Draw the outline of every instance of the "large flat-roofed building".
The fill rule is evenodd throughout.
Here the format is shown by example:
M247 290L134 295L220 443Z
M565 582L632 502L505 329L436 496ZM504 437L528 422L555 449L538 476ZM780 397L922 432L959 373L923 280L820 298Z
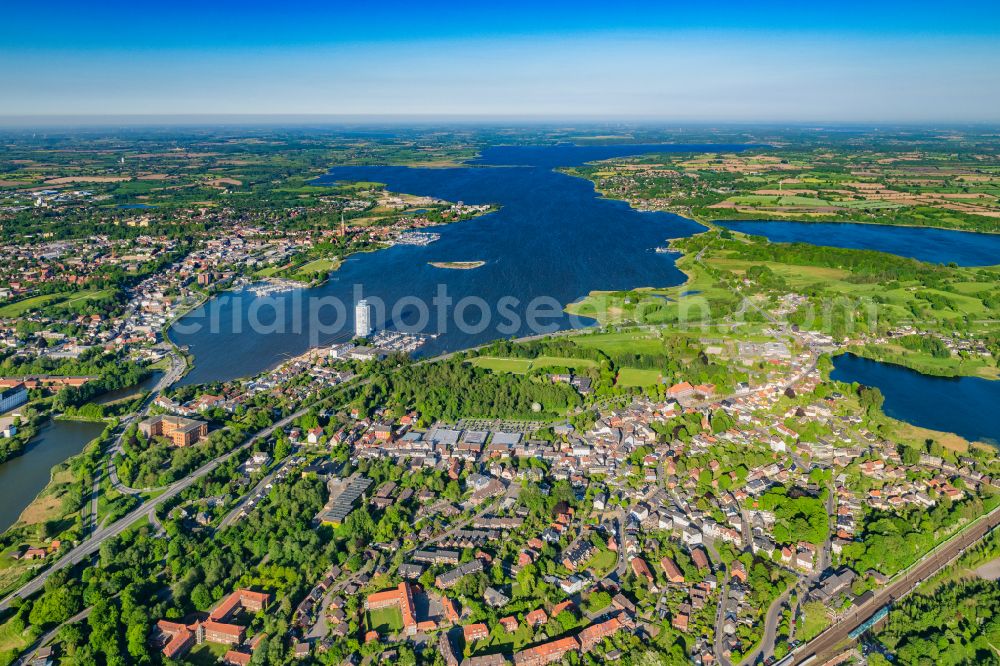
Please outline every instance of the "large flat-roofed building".
M201 439L207 436L208 428L205 422L172 415L158 415L143 420L139 425L139 430L147 437L162 436L171 440L175 446L188 446L196 443Z
M23 383L17 383L0 390L0 412L5 412L15 408L27 402L28 396L27 389Z
M344 481L339 479L330 483L330 498L327 504L316 517L317 522L335 525L339 525L354 508L355 503L370 486L373 482L371 479L356 473Z

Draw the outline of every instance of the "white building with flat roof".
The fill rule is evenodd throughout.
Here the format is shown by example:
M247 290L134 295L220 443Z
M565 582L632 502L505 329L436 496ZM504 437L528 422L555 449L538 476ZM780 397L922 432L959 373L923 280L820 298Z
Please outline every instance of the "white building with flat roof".
M0 413L8 411L26 403L28 399L28 391L23 383L18 383L12 386L0 388Z
M360 299L356 305L355 310L355 336L364 338L372 334L374 330L371 319L371 307L366 299Z

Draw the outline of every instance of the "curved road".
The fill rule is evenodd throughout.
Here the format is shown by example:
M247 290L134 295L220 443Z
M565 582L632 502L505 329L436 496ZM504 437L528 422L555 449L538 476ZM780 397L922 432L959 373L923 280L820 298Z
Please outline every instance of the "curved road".
M781 618L781 612L788 600L792 591L797 589L800 599L813 584L817 582L829 565L832 555L832 538L834 531L836 496L832 489L827 486L827 494L826 510L828 518L827 538L818 553L818 558L813 572L808 576L800 578L797 582L772 602L768 609L765 619L764 633L761 641L755 649L741 662L741 666L746 666L753 663L760 656L766 658L773 657L779 622Z
M114 456L121 451L121 445L124 434L132 423L140 420L145 416L156 397L166 388L181 378L187 370L186 360L172 351L170 355L171 367L157 383L147 396L137 411L122 420L119 427L121 431L107 452L107 468L110 481L115 490L125 494L135 494L154 489L136 489L126 486L120 481L114 461Z

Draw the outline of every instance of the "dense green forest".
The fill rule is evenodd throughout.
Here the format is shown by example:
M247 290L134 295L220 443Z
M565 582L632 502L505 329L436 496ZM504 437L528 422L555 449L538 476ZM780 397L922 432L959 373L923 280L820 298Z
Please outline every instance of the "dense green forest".
M993 581L974 579L945 584L934 590L933 594L917 593L908 597L893 608L885 627L878 635L879 639L896 657L896 663L906 666L951 666L989 664L1000 664L996 646L1000 644L1000 587ZM880 655L869 661L872 666L887 664L887 660Z
M555 384L542 378L494 373L468 365L457 358L443 362L413 366L407 373L380 371L366 388L365 404L370 407L386 402L404 409L416 409L426 423L437 421L453 422L459 418L468 417L524 419L553 419L582 404L579 394L566 384ZM532 409L535 403L541 406L539 412Z

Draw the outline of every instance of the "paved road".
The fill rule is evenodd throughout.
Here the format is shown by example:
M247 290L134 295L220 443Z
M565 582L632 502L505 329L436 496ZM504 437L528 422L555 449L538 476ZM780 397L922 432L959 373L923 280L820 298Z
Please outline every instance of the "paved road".
M143 491L153 489L137 489L126 486L120 481L114 461L114 456L120 453L124 434L131 424L140 420L147 414L152 403L163 390L177 381L185 374L187 367L185 359L173 352L169 355L170 361L170 368L160 379L144 400L139 409L122 420L119 427L120 431L107 453L107 468L110 481L115 490L127 494L137 494Z
M330 603L336 595L349 584L354 582L374 568L375 560L366 560L361 568L356 572L343 579L334 583L324 594L319 610L316 614L316 622L305 634L306 640L318 640L326 636L328 630L327 613Z
M97 553L104 542L117 536L131 527L138 521L144 518L148 521L152 519L158 506L181 493L196 481L208 474L239 452L249 447L258 440L270 436L274 431L287 425L304 414L314 405L310 405L279 421L258 433L231 451L207 463L188 476L166 487L164 492L112 524L94 531L91 538L79 545L23 586L0 601L0 610L7 609L15 598L25 598L41 590L47 578L54 572L80 563Z
M28 663L30 658L36 650L43 647L56 638L59 632L63 627L77 623L87 618L94 607L90 606L49 631L41 636L23 652L21 657L12 662L12 666L23 666Z
M271 482L279 472L287 467L289 463L287 459L282 461L251 490L243 495L234 507L223 519L216 528L216 531L220 531L235 522L239 518L239 514L251 497L258 497L267 484Z
M794 587L793 585L781 595L775 599L769 607L765 617L764 633L761 641L756 648L743 659L741 666L752 664L757 660L758 656L769 656L768 652L773 655L773 649L781 616L782 609L787 602L790 594Z
M715 624L713 651L716 658L722 666L732 666L731 662L728 657L724 654L723 641L724 640L723 627L726 618L725 611L725 607L728 600L728 590L730 577L728 571L725 577L721 584L721 594L717 609Z
M759 646L744 659L742 664L752 664L759 655L765 658L773 657L778 627L781 617L781 612L788 600L792 590L798 589L798 597L801 598L812 585L817 582L830 563L832 550L832 530L835 519L836 496L832 489L827 488L828 494L826 508L829 523L826 540L818 552L816 565L813 573L798 580L796 584L775 600L769 608L765 618L765 631Z
M875 593L872 600L834 624L809 643L798 649L794 654L792 664L800 664L813 655L817 655L816 662L821 663L837 654L836 647L849 639L848 633L862 624L881 608L909 594L919 583L933 575L949 564L967 548L974 544L1000 523L1000 509L996 509L983 520L966 530L914 566L906 573Z

